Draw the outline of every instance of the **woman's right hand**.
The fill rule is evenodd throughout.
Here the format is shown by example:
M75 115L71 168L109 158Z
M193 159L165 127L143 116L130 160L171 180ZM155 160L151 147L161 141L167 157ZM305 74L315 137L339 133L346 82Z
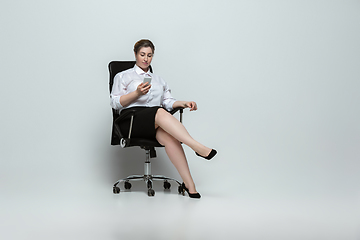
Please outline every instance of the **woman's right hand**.
M130 104L135 101L140 97L148 93L151 87L152 86L147 84L149 83L143 83L139 84L136 90L129 93L120 97L120 104L124 107L128 106Z
M144 95L148 93L151 87L151 85L147 83L142 83L140 84L139 84L136 90L136 91L138 95L139 96Z

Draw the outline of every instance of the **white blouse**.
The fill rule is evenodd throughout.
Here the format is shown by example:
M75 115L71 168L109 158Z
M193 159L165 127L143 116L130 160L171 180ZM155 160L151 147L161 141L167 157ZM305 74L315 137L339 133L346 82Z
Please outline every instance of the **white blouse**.
M173 105L176 100L171 95L171 91L166 82L160 77L154 74L149 71L146 73L140 68L136 64L133 68L120 72L115 75L112 90L110 96L110 104L112 108L116 109L120 113L122 109L138 106L146 106L148 107L159 106L163 107L169 111L173 109ZM151 87L148 93L139 97L137 100L125 107L120 104L120 97L136 90L139 84L143 82L145 76L151 76Z

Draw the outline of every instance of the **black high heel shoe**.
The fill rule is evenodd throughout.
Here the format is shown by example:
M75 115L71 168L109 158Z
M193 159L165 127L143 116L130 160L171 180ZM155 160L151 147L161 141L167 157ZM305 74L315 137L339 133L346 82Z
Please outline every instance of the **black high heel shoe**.
M187 187L186 189L186 185L185 187L184 181L181 186L188 194L190 198L201 198L201 195L198 193L190 193L188 189Z
M204 158L208 160L211 160L217 153L218 152L214 149L212 149L212 150L209 154L209 155L205 157L203 156L202 156L196 152L195 152L197 156L203 157Z

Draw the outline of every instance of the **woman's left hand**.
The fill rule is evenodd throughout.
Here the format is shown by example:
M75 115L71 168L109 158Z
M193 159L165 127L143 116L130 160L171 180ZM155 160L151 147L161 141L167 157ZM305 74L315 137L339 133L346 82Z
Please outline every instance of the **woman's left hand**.
M185 102L184 107L186 108L190 108L190 111L193 111L197 110L197 106L196 102L192 101L188 101L190 102Z

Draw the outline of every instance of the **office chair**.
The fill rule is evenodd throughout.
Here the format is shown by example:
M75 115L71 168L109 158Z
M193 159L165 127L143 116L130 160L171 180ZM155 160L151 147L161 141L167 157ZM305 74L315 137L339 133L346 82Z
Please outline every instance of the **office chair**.
M154 196L155 192L152 188L153 180L157 180L164 181L163 185L164 189L170 189L171 185L169 181L175 181L178 185L178 192L184 196L185 189L183 189L181 183L175 179L160 175L151 175L151 165L150 158L156 158L156 152L155 147L164 147L154 138L153 140L136 138L131 138L131 132L132 128L137 128L133 124L134 112L130 111L120 117L116 110L112 108L113 117L112 134L111 141L111 145L119 145L123 148L138 146L146 151L144 169L144 175L132 175L122 179L116 181L113 187L113 194L119 194L121 189L117 186L120 182L124 182L124 189L131 189L132 185L131 185L130 181L134 180L135 181L143 180L146 184L148 189L148 196ZM135 66L135 61L111 61L108 66L110 75L109 86L110 94L112 89L113 84L113 80L116 74L120 72L131 68ZM120 128L117 126L116 122L130 115L131 116L129 135L125 137L121 132ZM177 113L175 112L180 111L180 123L182 120L183 108L177 108L169 112L172 114ZM150 70L152 73L152 68L150 65Z

